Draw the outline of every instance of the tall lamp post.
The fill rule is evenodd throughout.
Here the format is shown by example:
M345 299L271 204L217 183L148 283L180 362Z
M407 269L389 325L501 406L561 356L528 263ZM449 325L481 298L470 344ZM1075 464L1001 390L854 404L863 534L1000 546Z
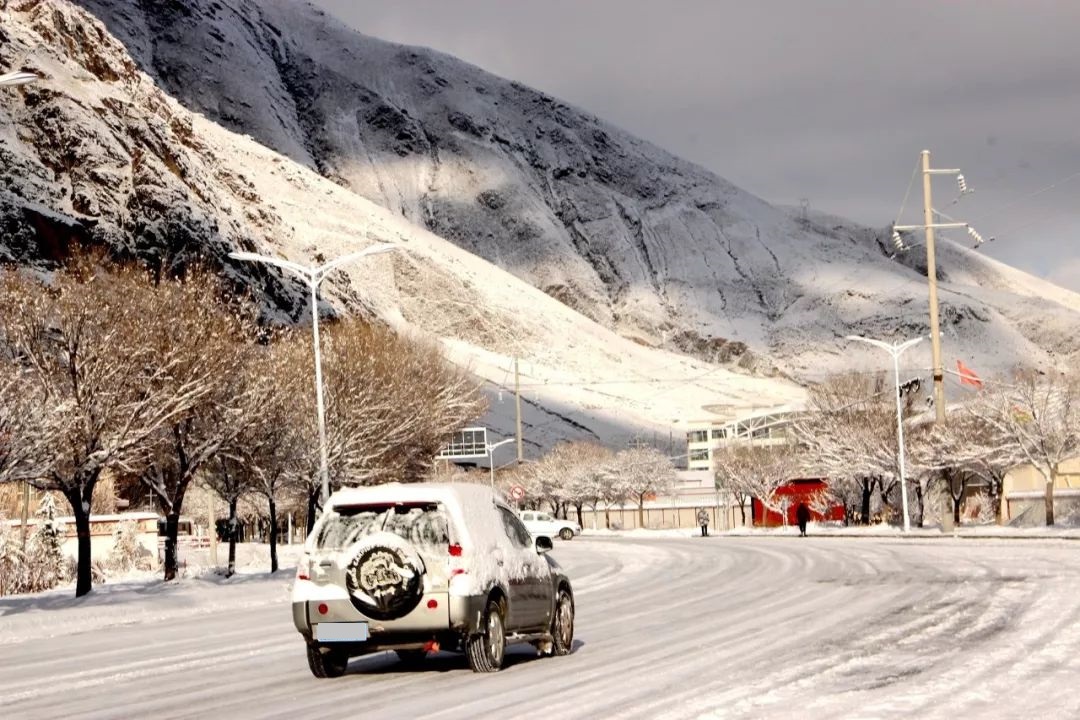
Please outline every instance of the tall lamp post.
M0 74L0 86L8 86L23 85L34 82L38 79L37 75L33 73L22 71L16 71L7 73ZM28 480L23 480L23 499L21 517L21 546L23 551L25 551L27 540L28 511L30 496L30 484Z
M278 267L288 271L301 278L310 288L310 307L312 316L317 414L320 448L320 476L322 488L322 499L324 506L330 496L328 473L328 457L325 422L317 300L318 289L324 279L332 272L347 263L363 257L399 249L398 245L387 243L381 243L367 247L361 251L345 255L320 266L304 266L293 262L259 254L243 252L229 254L230 258L243 261L258 262Z
M508 438L493 444L488 444L486 448L489 459L490 479L491 488L494 489L494 479L495 469L493 457L493 451L499 447L516 441L516 438Z
M910 532L910 520L906 482L905 461L905 451L902 421L902 406L900 396L899 357L905 351L923 340L922 336L897 344L891 344L881 341L858 336L847 336L847 339L866 343L887 351L893 359L895 383L895 395L897 416L898 460L902 500L904 531Z

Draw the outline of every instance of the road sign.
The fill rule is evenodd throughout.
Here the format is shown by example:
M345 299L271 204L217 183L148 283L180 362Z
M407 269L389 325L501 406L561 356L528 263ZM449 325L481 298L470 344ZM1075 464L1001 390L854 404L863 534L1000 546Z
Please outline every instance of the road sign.
M524 487L519 485L515 485L510 488L509 495L510 499L516 502L522 501L525 497L526 492Z

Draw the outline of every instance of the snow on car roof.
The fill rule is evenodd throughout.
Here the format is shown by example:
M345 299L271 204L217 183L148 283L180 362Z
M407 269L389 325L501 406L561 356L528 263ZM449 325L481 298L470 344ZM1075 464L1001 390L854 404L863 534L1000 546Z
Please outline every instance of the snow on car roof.
M490 505L496 501L496 497L490 488L483 485L467 483L390 483L380 485L341 489L331 495L329 502L331 506L336 507L359 504L433 501L452 502L461 506Z

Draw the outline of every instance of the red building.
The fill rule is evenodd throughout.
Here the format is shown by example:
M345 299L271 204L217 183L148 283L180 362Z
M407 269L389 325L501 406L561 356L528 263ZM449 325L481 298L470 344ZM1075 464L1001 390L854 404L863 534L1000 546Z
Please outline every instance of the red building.
M770 505L786 509L786 523L782 513L767 508L756 498L752 499L752 517L754 527L776 527L785 525L796 526L797 522L796 512L799 505L804 502L811 511L811 522L844 521L844 506L840 503L833 503L826 505L824 498L827 491L827 482L823 479L796 479L780 487L774 493ZM821 512L822 506L826 506L825 512Z

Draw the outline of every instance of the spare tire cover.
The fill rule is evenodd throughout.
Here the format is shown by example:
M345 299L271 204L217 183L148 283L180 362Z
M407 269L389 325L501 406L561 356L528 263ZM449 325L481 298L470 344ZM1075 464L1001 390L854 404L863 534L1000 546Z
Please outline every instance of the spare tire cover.
M392 620L405 616L417 606L422 598L424 566L421 558L404 540L390 533L379 533L357 544L351 552L351 559L345 567L345 579L351 602L358 611L374 620Z

